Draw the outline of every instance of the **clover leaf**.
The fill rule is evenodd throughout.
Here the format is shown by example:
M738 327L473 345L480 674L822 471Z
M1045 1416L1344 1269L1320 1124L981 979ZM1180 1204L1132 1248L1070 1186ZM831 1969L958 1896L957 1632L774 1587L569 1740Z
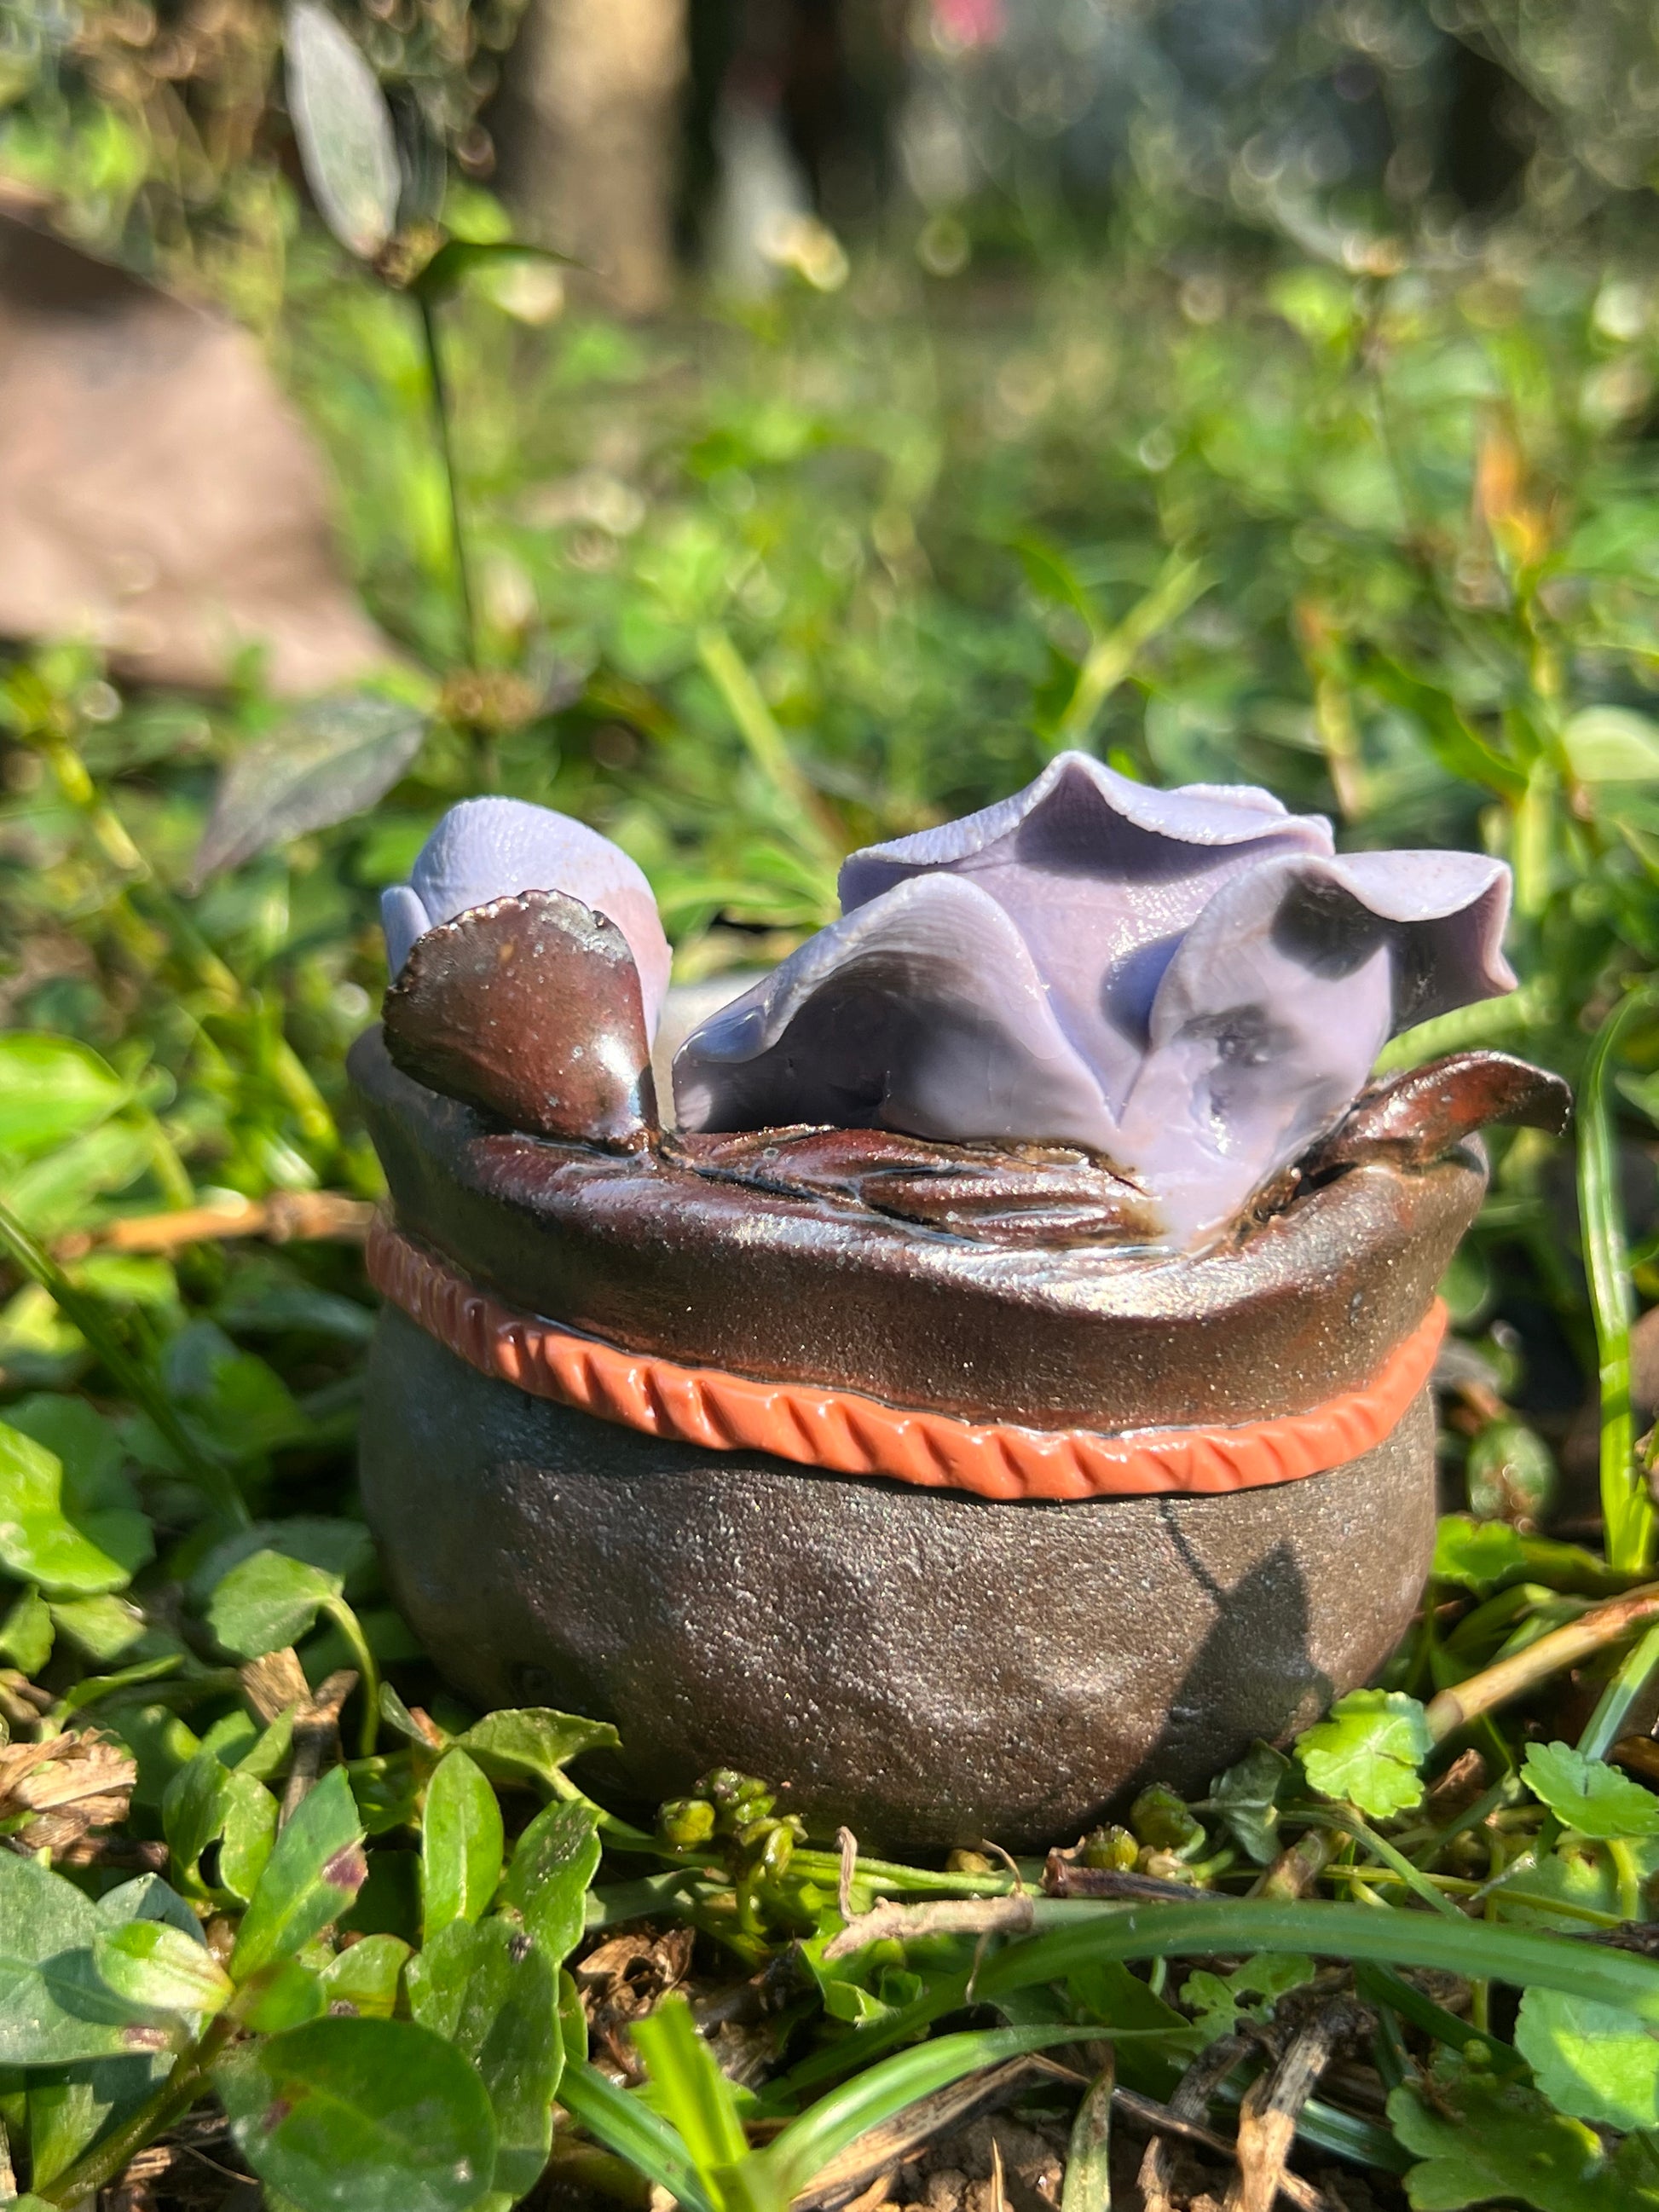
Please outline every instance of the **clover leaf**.
M57 1453L9 1424L0 1423L0 1568L52 1595L86 1595L120 1589L153 1553L153 1539L148 1520L131 1506L79 1501Z
M1523 1994L1515 2030L1515 2044L1533 2069L1539 2087L1557 2107L1577 2119L1623 2130L1659 2127L1659 2027L1629 2010L1541 1988L1530 1988Z
M1640 1838L1659 1834L1659 1797L1603 1760L1589 1758L1565 1742L1529 1745L1523 1768L1524 1779L1534 1795L1569 1827L1583 1835L1605 1839Z
M1659 2203L1659 2193L1642 2187L1631 2159L1608 2160L1591 2129L1553 2110L1538 2089L1444 2059L1424 2084L1402 2084L1389 2099L1388 2115L1401 2143L1420 2160L1407 2175L1406 2189L1415 2212L1455 2212L1498 2198L1534 2208L1534 2212L1648 2212Z
M1300 1735L1295 1747L1310 1785L1323 1796L1351 1802L1370 1818L1386 1818L1420 1803L1424 1787L1419 1770L1433 1743L1423 1705L1403 1692L1371 1689L1355 1692L1337 1701L1328 1717Z

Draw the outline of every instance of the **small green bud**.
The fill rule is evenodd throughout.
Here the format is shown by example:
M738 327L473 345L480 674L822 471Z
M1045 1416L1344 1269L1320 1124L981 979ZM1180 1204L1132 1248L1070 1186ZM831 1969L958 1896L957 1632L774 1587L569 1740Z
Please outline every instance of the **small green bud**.
M717 1823L714 1807L701 1797L669 1801L659 1808L658 1824L659 1833L671 1848L678 1850L696 1850L712 1838Z
M1202 1824L1188 1810L1181 1797L1164 1785L1154 1784L1141 1793L1130 1810L1129 1821L1139 1843L1151 1849L1186 1856L1205 1846L1206 1838Z
M1134 1835L1121 1825L1113 1824L1096 1828L1085 1838L1079 1857L1084 1867L1115 1871L1128 1871L1135 1867L1139 1848Z

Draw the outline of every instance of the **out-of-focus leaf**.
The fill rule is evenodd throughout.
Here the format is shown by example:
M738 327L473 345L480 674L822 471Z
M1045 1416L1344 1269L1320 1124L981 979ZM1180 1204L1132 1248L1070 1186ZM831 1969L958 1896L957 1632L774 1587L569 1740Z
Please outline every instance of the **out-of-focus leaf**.
M1419 1770L1433 1745L1424 1709L1418 1701L1399 1692L1362 1689L1337 1701L1328 1717L1297 1738L1296 1750L1311 1787L1328 1797L1351 1802L1370 1818L1386 1818L1420 1802L1424 1789Z
M1584 1835L1602 1838L1650 1837L1659 1833L1659 1797L1606 1762L1585 1756L1563 1741L1528 1746L1522 1773L1531 1791L1569 1827Z
M592 1750L617 1748L621 1741L614 1726L544 1708L502 1709L489 1714L455 1741L492 1779L507 1782L530 1779L551 1784L571 1760Z
M488 1908L501 1879L504 1843L503 1820L494 1790L473 1760L458 1747L441 1758L428 1784L422 1829L423 1941L427 1943L455 1920L476 1922Z
M173 1399L206 1433L227 1458L242 1462L305 1438L311 1427L287 1386L265 1361L238 1347L214 1323L192 1321L169 1340L163 1361L163 1379Z
M527 261L575 266L571 258L547 247L512 240L477 240L452 238L444 242L408 287L413 292L436 302L455 291L466 276L477 270Z
M1511 1518L1534 1523L1546 1520L1557 1487L1555 1460L1547 1444L1528 1423L1506 1415L1486 1423L1471 1441L1465 1468L1468 1501L1477 1516L1486 1521Z
M46 1664L52 1650L55 1632L52 1610L35 1590L27 1588L13 1601L0 1621L0 1657L27 1675L33 1675Z
M372 260L389 241L397 224L401 176L391 113L373 70L334 16L315 0L292 0L286 16L287 83L289 106L308 183L319 210L338 241L360 259Z
M1523 1992L1516 2027L1515 2045L1532 2069L1539 2087L1559 2110L1577 2119L1623 2130L1659 2127L1659 2028L1623 2008L1551 1990L1532 1988Z
M142 1514L125 1507L76 1510L67 1496L64 1469L56 1455L10 1425L0 1422L0 1565L21 1580L35 1583L50 1594L75 1595L119 1590L154 1552L149 1523Z
M94 1961L100 1978L117 1996L143 2009L212 2015L222 2008L232 1993L232 1983L199 1939L162 1919L139 1917L99 1933L94 1942Z
M545 2164L551 2141L551 2104L562 2066L556 1973L544 1952L532 1936L498 1917L474 1925L455 1919L410 1962L406 1980L413 2017L457 2046L476 2067L490 2098L499 2140L493 2187L514 2201L532 2188Z
M723 2075L708 2045L697 2033L688 2002L676 1992L663 1999L649 2014L633 2022L632 2038L648 2074L650 2101L682 2139L706 2185L747 2156L748 2148L732 2086Z
M1483 1595L1507 1577L1520 1575L1527 1559L1522 1538L1513 1528L1502 1522L1480 1522L1465 1515L1446 1515L1437 1523L1432 1574L1436 1579L1453 1583Z
M1576 776L1588 784L1659 782L1659 722L1631 709L1610 705L1585 708L1570 717L1563 732L1563 743Z
M336 1767L308 1792L276 1840L242 1922L229 1963L232 1978L240 1984L262 1967L294 1953L348 1909L366 1877L362 1831L345 1771Z
M342 1594L343 1579L337 1575L270 1550L259 1550L228 1572L215 1591L206 1611L210 1628L224 1649L243 1658L258 1657L295 1644L310 1630L321 1607Z
M601 1849L594 1810L585 1803L560 1802L545 1807L519 1838L502 1887L503 1903L516 1909L555 1966L561 1966L575 1945L584 1925L586 1893L599 1862Z
M215 1545L189 1577L187 1589L196 1606L204 1605L227 1574L257 1551L272 1551L339 1577L346 1590L365 1579L374 1561L372 1537L361 1522L309 1514L277 1520L259 1519Z
M229 2053L213 2075L238 2148L261 2180L308 2212L468 2212L489 2188L495 2161L495 2130L489 2099L476 2071L458 2049L414 2021L328 2017Z
M194 864L192 881L198 887L219 872L307 832L330 827L371 808L411 766L424 738L427 722L417 708L383 696L362 693L319 700L299 710L283 732L250 745L226 769ZM307 4L304 14L321 16L322 10Z
M74 1039L34 1031L0 1032L0 1153L21 1161L36 1158L107 1119L126 1103L131 1088L94 1051Z

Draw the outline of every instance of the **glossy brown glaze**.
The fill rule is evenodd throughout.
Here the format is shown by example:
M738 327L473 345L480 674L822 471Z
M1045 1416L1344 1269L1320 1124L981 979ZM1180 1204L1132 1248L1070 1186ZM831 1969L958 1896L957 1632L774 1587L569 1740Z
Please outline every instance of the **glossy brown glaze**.
M1376 1161L1352 1168L1218 1250L1199 1257L1070 1244L1034 1249L989 1243L836 1199L734 1181L717 1165L702 1173L678 1143L620 1157L514 1133L399 1073L375 1030L355 1045L349 1065L389 1180L395 1224L512 1305L627 1347L759 1378L813 1382L972 1419L1115 1431L1296 1413L1369 1382L1393 1346L1419 1323L1484 1188L1484 1161L1474 1142L1418 1170Z
M1559 1135L1566 1128L1572 1108L1571 1090L1560 1078L1506 1054L1469 1050L1431 1061L1367 1089L1336 1129L1299 1164L1302 1174L1311 1180L1364 1162L1384 1161L1407 1170L1427 1167L1475 1131L1490 1125L1528 1126Z
M416 1083L533 1135L624 1152L639 1151L656 1131L657 1110L638 974L626 939L613 922L562 893L532 890L476 908L419 936L384 1003L385 1046L392 1063Z

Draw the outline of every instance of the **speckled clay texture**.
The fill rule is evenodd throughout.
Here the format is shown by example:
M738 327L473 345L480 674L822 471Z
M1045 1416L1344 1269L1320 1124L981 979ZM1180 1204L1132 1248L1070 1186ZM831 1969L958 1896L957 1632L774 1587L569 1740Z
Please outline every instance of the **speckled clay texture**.
M379 1322L362 1424L364 1496L398 1604L464 1692L483 1705L545 1703L615 1720L626 1748L608 1781L646 1802L683 1790L713 1764L735 1765L787 1785L789 1802L821 1835L846 1820L868 1846L898 1850L996 1840L1012 1849L1066 1839L1154 1778L1194 1791L1257 1735L1285 1735L1376 1669L1407 1623L1430 1563L1434 1516L1432 1411L1425 1393L1384 1444L1333 1473L1234 1497L1006 1504L810 1472L764 1455L671 1445L528 1396L474 1372L392 1309Z

